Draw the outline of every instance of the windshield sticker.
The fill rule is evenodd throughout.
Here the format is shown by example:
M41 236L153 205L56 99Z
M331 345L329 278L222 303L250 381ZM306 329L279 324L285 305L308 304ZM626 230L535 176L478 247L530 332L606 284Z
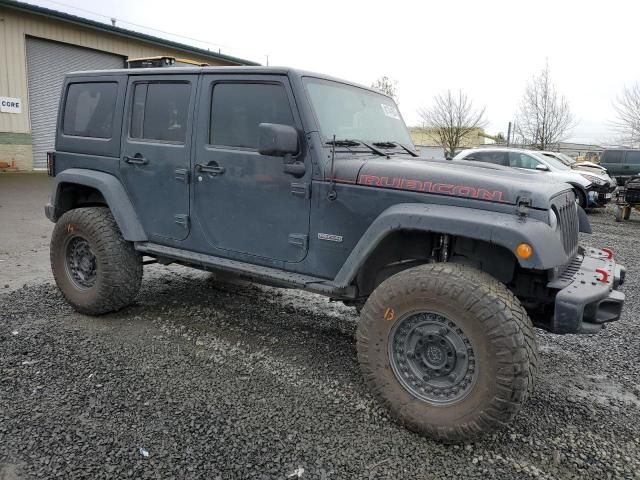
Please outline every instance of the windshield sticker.
M385 116L396 119L396 120L400 120L400 117L398 112L395 106L382 103L381 107Z

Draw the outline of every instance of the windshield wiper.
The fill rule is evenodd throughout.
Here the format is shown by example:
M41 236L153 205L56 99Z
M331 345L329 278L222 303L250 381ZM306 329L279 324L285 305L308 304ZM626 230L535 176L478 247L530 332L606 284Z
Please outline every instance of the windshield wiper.
M362 145L368 148L372 151L378 155L383 156L388 156L387 154L378 148L365 142L360 140L350 139L342 139L338 140L330 140L325 143L329 145L340 146L346 146L346 147Z
M418 153L410 149L404 145L397 142L391 141L383 141L379 142L375 142L372 144L378 147L387 148L400 147L412 156L415 157L419 157Z

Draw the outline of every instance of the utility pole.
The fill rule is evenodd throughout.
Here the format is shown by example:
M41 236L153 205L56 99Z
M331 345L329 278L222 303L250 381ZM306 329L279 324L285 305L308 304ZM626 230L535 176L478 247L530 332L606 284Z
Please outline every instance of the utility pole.
M507 145L508 148L510 145L511 140L512 122L510 121L508 125Z

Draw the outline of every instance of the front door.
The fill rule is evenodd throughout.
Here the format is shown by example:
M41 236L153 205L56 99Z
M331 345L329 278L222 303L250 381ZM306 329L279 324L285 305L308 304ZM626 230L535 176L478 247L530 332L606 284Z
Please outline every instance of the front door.
M194 174L194 220L203 233L209 246L217 250L217 254L232 257L249 255L267 260L298 262L304 258L307 251L309 223L311 169L303 147L297 159L307 163L307 172L300 179L284 172L284 159L279 157L258 154L258 124L269 123L292 125L302 132L302 126L294 105L292 93L286 76L243 76L242 80L234 81L223 75L204 75L200 91ZM209 167L203 170L199 165Z
M196 91L196 75L156 75L152 76L130 76L127 94L120 166L121 177L140 220L150 240L161 244L166 240L181 240L187 237L190 225L189 216L189 179L192 121L192 114Z

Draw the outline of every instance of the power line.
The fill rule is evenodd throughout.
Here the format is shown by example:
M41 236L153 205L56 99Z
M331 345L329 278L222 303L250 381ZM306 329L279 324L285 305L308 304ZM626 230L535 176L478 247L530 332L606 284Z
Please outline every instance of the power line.
M220 48L241 51L241 49L226 45L219 44L174 33L128 21L118 18L117 21L124 24L168 35L186 40ZM39 0L41 3L42 1L69 8L96 16L107 19L110 23L113 19L113 17L82 8L53 0ZM259 56L268 57L268 55L260 52Z

